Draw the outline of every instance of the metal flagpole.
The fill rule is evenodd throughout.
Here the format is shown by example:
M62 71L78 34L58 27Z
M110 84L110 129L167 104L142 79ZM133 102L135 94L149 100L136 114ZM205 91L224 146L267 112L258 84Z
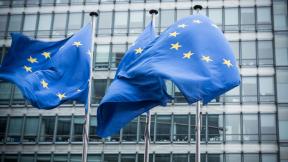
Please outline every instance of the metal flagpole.
M201 162L201 153L200 149L201 135L201 117L202 113L201 112L201 101L197 101L196 108L196 116L195 121L196 119L196 125L195 130L196 130L195 134L196 140L196 147L195 162ZM199 13L202 8L202 6L200 5L196 5L192 8L197 11L197 14L199 14Z
M93 70L93 60L94 46L94 42L96 23L96 18L98 15L98 13L96 12L90 12L92 27L92 32L91 37L92 42L90 50L90 73L89 84L88 97L87 104L87 108L85 111L85 118L83 130L83 147L82 158L82 162L87 162L88 145L89 139L89 129L90 113L91 97L91 93Z
M149 162L149 152L150 138L150 134L151 120L151 116L150 111L148 111L146 117L145 136L144 134L145 138L145 143L144 158L144 162ZM158 13L158 11L153 9L148 12L151 14L152 23L152 26L155 27L155 15L159 14Z

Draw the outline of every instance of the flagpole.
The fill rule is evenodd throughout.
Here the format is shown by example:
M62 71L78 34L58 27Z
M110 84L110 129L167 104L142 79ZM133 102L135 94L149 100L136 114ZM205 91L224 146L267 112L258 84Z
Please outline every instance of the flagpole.
M196 150L195 157L195 162L201 162L201 153L200 149L201 141L201 114L202 116L201 109L201 101L197 101L196 106L196 119L195 117L196 123L195 131L196 143L196 148L195 152ZM202 6L200 5L196 5L192 8L197 11L197 14L199 14L199 13L202 8Z
M91 42L92 40L90 51L90 71L89 86L87 103L85 111L85 117L83 131L83 147L82 158L82 162L87 162L88 147L89 137L89 127L90 115L91 97L91 91L93 75L93 60L94 46L94 42L96 23L96 18L98 15L98 13L96 12L90 12L92 27Z
M144 158L144 162L149 162L149 152L150 140L150 136L151 120L151 116L150 111L147 111L146 117L145 130L144 139L145 137L145 143ZM151 14L152 24L153 28L155 28L155 15L159 14L158 13L158 11L153 9L149 10L149 12Z

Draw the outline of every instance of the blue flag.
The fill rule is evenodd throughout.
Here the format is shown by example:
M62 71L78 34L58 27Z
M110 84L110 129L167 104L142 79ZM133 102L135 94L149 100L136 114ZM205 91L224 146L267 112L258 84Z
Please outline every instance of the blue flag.
M91 24L88 24L76 34L66 39L53 42L45 42L31 39L19 33L12 33L12 44L7 55L6 54L2 64L0 67L0 79L6 80L16 84L18 88L22 91L23 96L35 107L42 109L50 109L56 107L66 101L71 100L75 100L82 103L86 103L88 91L88 82L90 74L90 52L89 50L92 44L91 39L91 32L92 34Z
M118 74L118 78L124 78L130 81L136 81L133 83L140 85L145 85L145 82L151 77L157 76L163 79L172 80L183 94L189 104L202 100L204 104L206 104L213 99L240 84L240 77L235 58L227 40L225 38L221 30L205 16L199 15L195 15L189 16L178 21L165 30L157 39L153 41L153 45L144 48L142 53L132 64L128 65L125 69L121 69ZM146 78L148 79L141 80L138 78Z
M164 105L172 98L166 93L166 89L165 82L161 78L157 77L150 77L149 79L140 77L135 80L128 80L124 78L117 78L118 72L128 66L143 53L143 49L147 47L156 37L152 23L150 23L132 46L128 50L122 59L118 67L114 80L106 93L99 106L97 110L97 135L103 137L109 136L118 131L126 124L134 118L154 107L160 105ZM145 84L141 85L141 80L146 80Z

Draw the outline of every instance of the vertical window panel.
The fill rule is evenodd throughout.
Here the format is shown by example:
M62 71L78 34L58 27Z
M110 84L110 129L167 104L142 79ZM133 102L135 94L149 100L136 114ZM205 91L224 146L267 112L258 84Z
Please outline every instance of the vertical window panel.
M71 117L58 117L57 130L56 141L59 142L68 142L70 141L70 137L71 123Z
M286 107L282 106L278 108L278 112L279 126L279 140L285 142L287 142L288 140L288 126L287 128L288 122L288 107Z
M259 66L264 65L264 66L267 65L273 65L273 48L272 41L258 41L258 62Z
M95 155L93 154L91 155L92 154L88 155L88 157L87 161L90 162L102 162L101 157L101 155Z
M97 45L96 52L96 68L108 68L109 62L109 61L110 45Z
M188 154L173 154L173 158L172 161L175 162L187 162L188 160Z
M254 141L258 141L258 116L256 115L250 115L244 114L243 117L243 139L244 143L246 141L252 142Z
M113 44L112 47L111 59L110 63L112 68L114 68L118 67L119 64L127 49L126 48L126 44Z
M188 121L188 115L176 115L174 116L173 131L173 141L178 142L183 142L188 141L188 127L189 129L188 124L189 124Z
M25 15L24 21L23 32L24 33L29 36L34 36L35 31L36 27L37 15Z
M217 26L221 27L222 25L222 16L223 18L222 13L222 8L218 9L210 8L209 11L209 17Z
M37 117L27 117L25 120L24 133L23 138L23 142L36 142L37 138L37 134L39 123L39 118Z
M277 162L277 155L275 154L262 154L262 159L261 157L262 162Z
M18 162L18 155L16 154L7 154L6 156L5 154L4 161L5 162Z
M122 134L122 140L123 142L128 141L132 141L136 142L137 138L137 118L134 119L127 124L123 129Z
M38 31L37 36L42 37L48 37L50 35L51 25L52 18L52 14L40 14L39 19L38 27Z
M261 114L261 138L262 142L267 141L276 141L276 119L274 114Z
M225 94L225 102L230 103L239 103L240 101L240 87L238 87L240 86L236 87L226 93Z
M51 160L51 155L43 155L39 154L38 153L36 162L51 162L51 161L50 158Z
M259 82L260 86L259 84L260 95L259 93L260 97L260 101L263 102L274 102L274 78L272 77L259 77Z
M98 80L94 80L93 84L92 95L92 103L99 103L102 98L104 95L106 90L107 84L107 80L105 79L96 79Z
M63 37L65 34L66 25L67 17L67 13L55 13L54 17L53 28L53 37Z
M238 141L239 143L240 139L241 130L240 127L240 115L226 115L225 120L226 126L225 131L226 129L226 141L229 142L231 141L236 142Z
M218 115L214 114L216 115L208 115L208 140L212 142L218 141L222 141L223 139L223 117L222 115Z
M97 34L100 35L110 35L111 33L112 22L113 14L112 12L100 12L99 19L98 31Z
M26 106L24 105L25 101L25 100L22 93L20 89L15 85L13 96L13 102L12 103L13 105Z
M241 30L244 31L248 31L255 30L255 12L254 8L241 8Z
M5 139L5 137L7 126L7 118L5 117L0 117L0 143L3 143Z
M20 162L33 162L34 160L34 155L30 155L22 154L20 160Z
M190 9L177 9L176 15L176 19L179 20L187 16L191 15L191 13Z
M259 155L257 154L244 154L244 158L243 156L244 162L259 162Z
M22 23L22 15L10 15L10 17L8 27L8 31L9 33L14 32L20 32Z
M22 122L23 118L21 117L11 117L9 121L8 132L7 138L6 141L9 142L20 142L21 136L22 126Z
M237 61L239 61L239 55L240 51L238 50L240 50L239 43L238 41L233 41L235 42L229 42L231 47L233 51L233 53Z
M104 161L107 162L113 162L118 161L118 154L104 154Z
M0 90L1 88L0 95L0 105L7 105L9 104L9 100L11 95L11 90L12 84L7 82L0 82Z
M6 34L6 27L8 23L7 24L8 18L8 16L6 15L0 15L0 25L1 23L0 28L0 38L3 38Z
M274 29L277 30L287 30L288 28L288 19L287 4L287 0L274 0L273 3L274 19Z
M57 155L54 154L53 162L68 162L68 160L67 155L59 155L55 154Z
M82 116L76 116L78 117L74 117L73 122L73 130L72 137L73 135L72 141L74 142L78 142L82 141L83 128L84 124L84 117Z
M241 65L246 66L255 66L256 64L256 42L254 41L244 41L246 42L241 42Z
M169 162L170 160L170 154L156 154L155 157L155 162L157 161L158 162Z
M128 19L128 12L118 12L115 14L114 27L114 35L125 35L127 34L127 30L128 26L127 27Z
M39 0L26 0L27 7L28 6L34 6L39 5Z
M161 25L161 31L162 31L172 24L174 23L175 11L173 10L162 10L160 13L161 19L160 17L161 23L160 21Z
M257 102L257 82L256 77L242 77L242 99L243 103L250 102Z
M208 154L207 161L210 162L222 162L223 160L222 156L219 154Z
M55 125L55 117L50 116L52 117L44 116L46 117L42 117L40 128L40 141L43 142L52 142L53 140L54 131Z
M278 33L280 34L275 34L275 48L276 64L278 66L287 66L288 64L288 34L282 33Z
M241 154L226 154L225 157L226 162L241 162Z
M81 28L82 22L82 13L70 13L69 16L68 29L67 34L68 32L68 35L75 33Z
M272 29L271 20L271 11L270 7L257 7L257 29L260 30L270 30Z
M129 34L134 35L132 34L137 34L141 33L143 29L143 27L144 23L143 25L144 16L143 11L130 11L129 30Z
M121 154L121 162L135 162L136 161L136 157L135 154Z
M278 69L277 72L277 99L278 103L287 103L288 101L288 97L287 93L288 89L288 70L286 69Z
M165 115L160 115L162 116L157 116L156 131L156 141L166 142L170 141L171 125L171 116Z
M238 23L238 8L225 8L225 30L230 31L235 31L239 30Z
M70 155L70 162L82 162L82 155L81 154L77 155L79 154L74 154ZM89 155L88 154L88 156L89 156ZM88 159L88 161L89 161L89 160Z
M92 142L96 142L101 140L101 138L99 138L96 134L97 120L98 119L94 116L90 117L90 123L89 136L89 140Z

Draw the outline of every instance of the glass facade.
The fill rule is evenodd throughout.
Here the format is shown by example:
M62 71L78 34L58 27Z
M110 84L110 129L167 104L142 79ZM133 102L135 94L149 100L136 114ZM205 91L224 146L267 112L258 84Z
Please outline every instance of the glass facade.
M241 75L241 85L214 100L202 109L201 138L202 149L201 162L288 162L288 21L287 0L136 0L11 0L0 0L0 64L9 49L10 43L10 32L21 32L34 38L46 40L58 40L70 36L90 21L89 12L98 10L99 14L95 31L94 75L91 100L92 104L92 111L90 121L88 162L143 162L143 154L145 123L145 114L136 118L117 133L110 137L101 140L95 133L97 128L96 113L97 107L113 79L114 74L125 52L151 19L148 11L152 8L158 9L159 13L156 17L155 27L158 34L165 30L169 25L178 20L193 13L192 7L199 2L205 8L199 13L209 16L225 34L237 59ZM37 110L24 100L20 91L15 85L0 80L0 162L81 162L82 136L84 120L83 116L84 112L82 105L74 101L65 103L58 108L49 111ZM171 81L166 81L167 91L174 99L165 108L161 107L153 109L151 120L151 147L150 162L194 162L195 156L195 105L189 106L180 91Z

